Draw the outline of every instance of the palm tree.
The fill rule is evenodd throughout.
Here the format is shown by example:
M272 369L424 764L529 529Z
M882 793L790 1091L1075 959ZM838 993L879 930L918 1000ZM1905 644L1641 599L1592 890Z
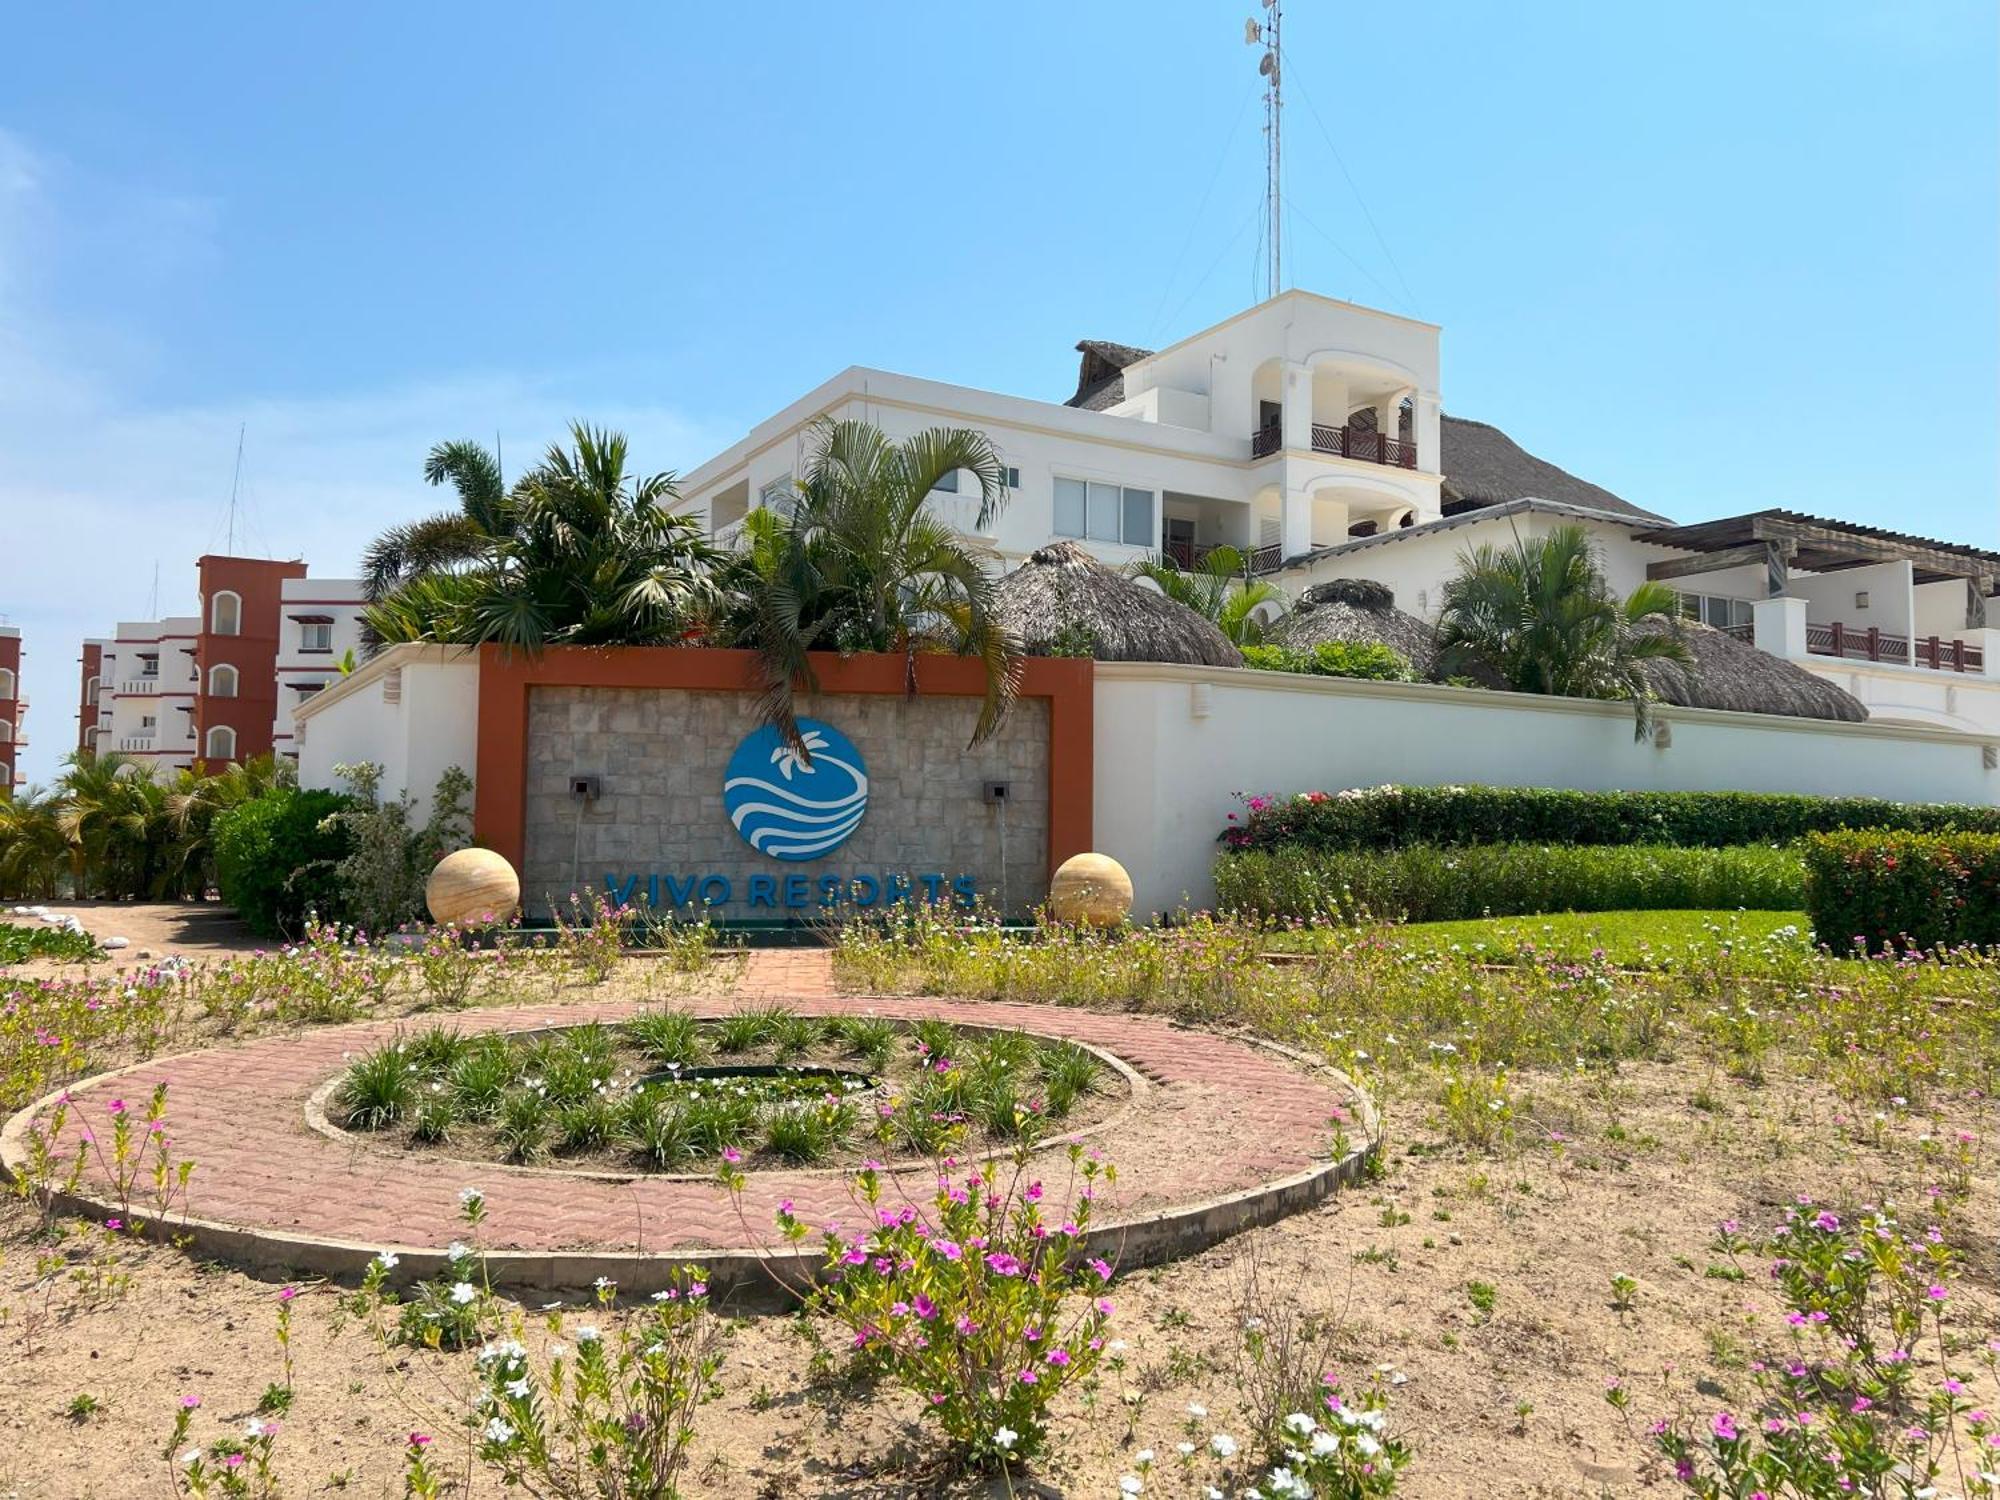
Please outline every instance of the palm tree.
M495 642L532 651L551 644L656 644L677 641L697 624L715 598L713 577L719 557L704 539L698 519L668 509L679 497L672 474L627 475L628 445L624 435L576 424L571 425L572 446L553 445L538 466L522 476L488 520L501 529L460 557L470 564L457 572L443 566L412 570L363 613L366 626L382 642L429 640L460 644ZM446 445L454 450L476 450L473 445Z
M1647 662L1667 660L1692 669L1694 659L1680 637L1677 598L1661 583L1645 581L1620 602L1607 584L1588 534L1580 526L1564 525L1537 539L1520 539L1508 550L1482 545L1460 559L1460 572L1444 585L1437 635L1439 673L1448 677L1469 672L1495 679L1514 691L1603 699L1630 699L1635 711L1635 738L1643 739L1650 729L1652 690L1645 671ZM1642 628L1655 619L1666 622L1667 629Z
M915 692L915 657L931 650L979 656L985 668L986 696L972 739L975 744L995 731L1014 687L1018 652L997 617L987 559L926 505L935 488L959 471L971 473L980 491L975 527L984 529L1007 503L1006 477L998 453L981 432L935 428L897 442L866 422L821 420L810 431L799 483L785 504L749 516L728 579L731 607L724 625L733 641L758 651L766 686L759 710L809 762L810 754L797 729L794 695L799 685L818 687L808 653L817 650L903 654L908 691Z
M90 757L72 756L61 779L58 824L69 847L74 894L121 897L157 893L166 864L162 854L166 842L165 791L142 763L121 753Z
M423 478L434 487L450 481L457 494L459 507L390 528L371 541L363 555L362 568L368 599L377 602L411 579L431 574L452 572L487 559L511 528L511 505L497 456L473 441L456 441L437 444L426 459Z
M1258 607L1281 596L1269 582L1248 579L1245 556L1233 546L1223 545L1211 549L1193 569L1184 569L1171 559L1144 558L1130 565L1130 574L1152 580L1165 595L1215 623L1236 646L1260 644L1268 625L1257 613Z
M12 799L0 799L0 895L31 896L46 900L55 896L70 867L70 844L60 825L62 803L58 793L39 786L26 788Z

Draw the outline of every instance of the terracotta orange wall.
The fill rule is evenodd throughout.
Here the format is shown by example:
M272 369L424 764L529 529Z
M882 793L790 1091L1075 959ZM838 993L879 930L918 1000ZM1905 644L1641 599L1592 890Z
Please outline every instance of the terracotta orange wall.
M11 797L18 739L22 729L22 716L20 709L22 640L19 636L0 636L0 666L13 674L14 687L10 696L0 697L0 717L13 726L14 735L7 743L0 743L0 796Z
M238 761L272 752L277 696L275 668L281 624L281 582L306 576L306 563L207 555L198 561L201 626L196 658L201 674L195 701L196 760L203 759L208 729L223 724L235 729ZM232 636L212 633L211 603L216 593L233 590L241 598L240 633ZM217 698L208 693L209 671L222 663L238 668L238 695L233 698Z
M759 689L754 655L748 651L671 647L553 648L532 657L489 645L481 650L474 821L476 839L520 868L524 853L529 690L536 685L734 691ZM1093 663L1087 659L1030 659L1023 662L1017 697L1048 701L1049 869L1091 847L1093 834ZM903 694L907 688L905 659L899 656L815 653L810 657L823 694ZM916 659L916 688L922 696L984 697L985 679L981 663L962 657L922 656Z
M87 644L83 649L79 681L79 698L77 747L80 751L93 749L92 732L98 721L98 709L90 702L89 685L92 678L100 676L102 647Z

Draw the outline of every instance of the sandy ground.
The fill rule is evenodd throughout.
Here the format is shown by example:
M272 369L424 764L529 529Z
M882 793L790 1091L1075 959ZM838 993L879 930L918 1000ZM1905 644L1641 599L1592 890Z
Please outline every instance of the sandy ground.
M158 958L173 954L196 958L273 946L271 940L258 938L235 916L232 909L218 904L95 901L62 903L8 902L0 913L0 920L33 926L35 919L12 916L13 905L46 905L51 912L75 915L91 935L101 941L116 937L126 938L128 946L88 965L38 960L6 971L19 974L75 974L107 965L115 967L140 961L142 955Z
M1598 1497L1670 1492L1639 1431L1655 1414L1745 1401L1747 1360L1774 1337L1772 1300L1755 1263L1744 1283L1711 1278L1713 1226L1727 1216L1767 1225L1799 1191L1838 1203L1920 1200L1925 1183L1916 1142L1926 1130L1991 1127L1980 1106L1891 1123L1878 1140L1817 1084L1779 1078L1756 1089L1698 1070L1653 1065L1628 1068L1609 1086L1523 1076L1533 1093L1518 1147L1474 1157L1444 1142L1422 1098L1385 1100L1391 1135L1384 1178L1311 1213L1114 1286L1126 1369L1108 1370L1096 1412L1067 1397L1058 1411L1053 1455L1034 1475L1044 1495L1107 1496L1146 1446L1169 1461L1147 1484L1148 1496L1200 1493L1170 1467L1189 1401L1208 1408L1206 1428L1248 1435L1237 1376L1242 1320L1309 1308L1332 1321L1329 1358L1350 1379L1390 1367L1393 1424L1416 1449L1402 1493L1415 1497ZM183 1393L202 1394L196 1438L239 1432L280 1367L274 1337L277 1284L155 1247L121 1251L129 1289L96 1297L74 1282L38 1287L28 1211L14 1203L0 1211L0 1413L0 1496L76 1500L167 1491L160 1451ZM764 1318L736 1326L720 1398L702 1412L692 1495L870 1497L1005 1493L925 1470L923 1433L907 1400L812 1378L795 1322ZM450 1433L449 1403L464 1400L465 1359L377 1349L357 1323L339 1317L336 1289L310 1287L299 1305L297 1398L276 1445L285 1495L399 1496L403 1435L413 1428ZM1991 1235L1972 1248L1957 1316L1981 1340L2000 1332ZM1980 1173L1958 1222L1991 1228L2000 1204L1990 1168ZM1629 1424L1602 1400L1613 1376L1634 1392ZM1611 1306L1610 1277L1638 1278L1634 1308ZM477 1473L456 1495L500 1496L499 1484ZM75 1395L95 1396L103 1409L80 1419L65 1414ZM1494 1289L1490 1315L1473 1305L1472 1282Z

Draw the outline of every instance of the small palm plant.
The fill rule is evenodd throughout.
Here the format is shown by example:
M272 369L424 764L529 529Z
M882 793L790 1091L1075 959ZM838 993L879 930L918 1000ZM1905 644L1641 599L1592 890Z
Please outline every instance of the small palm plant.
M974 528L985 528L1006 504L1005 470L991 442L974 430L936 428L897 442L867 422L822 420L812 428L795 494L748 517L726 586L731 602L728 632L735 642L758 652L766 685L759 711L810 763L810 753L797 728L794 693L818 687L809 652L828 650L904 655L911 692L919 653L945 652L978 656L986 669L986 696L973 736L974 743L995 731L1013 690L1018 653L995 613L992 576L980 545L968 541L927 505L932 492L961 472L971 474L980 494Z
M1192 569L1184 569L1171 559L1142 559L1130 565L1130 574L1152 580L1166 596L1216 624L1237 647L1262 643L1269 623L1259 614L1259 607L1281 598L1277 589L1268 582L1248 579L1244 555L1231 545L1213 547Z
M1635 740L1650 732L1653 692L1647 669L1652 662L1673 662L1693 671L1695 660L1681 638L1676 595L1658 582L1643 582L1621 601L1608 585L1587 532L1566 524L1539 538L1520 538L1511 549L1482 545L1461 557L1459 573L1445 584L1437 633L1439 673L1444 676L1475 675L1520 692L1631 701L1635 716Z

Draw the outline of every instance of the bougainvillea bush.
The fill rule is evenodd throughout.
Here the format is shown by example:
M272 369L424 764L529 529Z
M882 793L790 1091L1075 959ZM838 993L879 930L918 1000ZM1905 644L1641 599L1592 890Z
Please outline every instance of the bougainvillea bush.
M1926 950L2000 943L2000 835L1899 833L1879 830L1814 836L1805 843L1806 910L1822 940L1839 949L1858 939L1873 952L1905 943Z
M1104 1349L1113 1307L1105 1292L1114 1268L1086 1244L1094 1197L1116 1170L1072 1144L1068 1183L1054 1190L1033 1175L1034 1158L1025 1148L1009 1160L961 1168L953 1158L942 1159L928 1208L888 1198L881 1169L865 1166L853 1182L864 1225L822 1227L826 1282L811 1303L846 1329L856 1372L898 1384L920 1397L961 1460L999 1468L1033 1458L1046 1446L1049 1406L1066 1389L1089 1376ZM813 1231L785 1204L776 1219L785 1239L802 1243Z

